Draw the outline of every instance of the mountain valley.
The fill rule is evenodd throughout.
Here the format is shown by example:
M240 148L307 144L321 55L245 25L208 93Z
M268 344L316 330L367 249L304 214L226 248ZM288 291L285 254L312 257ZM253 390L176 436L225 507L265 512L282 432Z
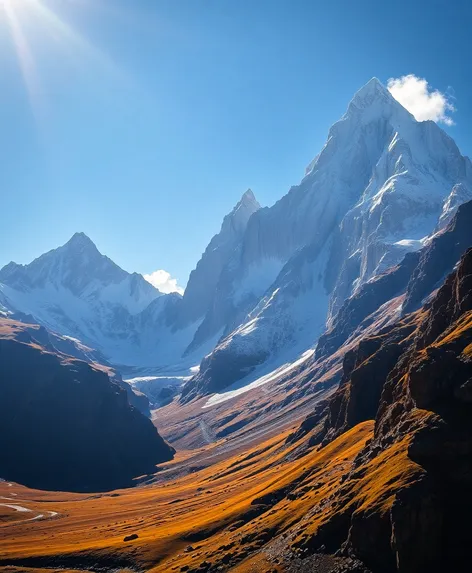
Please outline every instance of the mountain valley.
M331 127L323 149L308 166L303 180L272 206L262 208L250 188L228 214L192 272L184 294L163 294L137 273L127 273L104 255L84 233L76 233L66 244L25 265L10 263L0 271L0 524L0 570L10 573L78 572L299 573L435 573L467 570L472 476L472 163L434 121L417 121L375 77L356 93L343 117Z

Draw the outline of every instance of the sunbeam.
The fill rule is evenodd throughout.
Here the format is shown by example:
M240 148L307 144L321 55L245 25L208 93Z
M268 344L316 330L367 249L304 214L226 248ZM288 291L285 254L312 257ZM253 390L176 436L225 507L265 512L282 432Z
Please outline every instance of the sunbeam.
M110 81L116 86L128 86L132 83L115 63L105 54L95 47L91 43L75 30L47 5L40 0L0 0L0 18L3 12L13 44L21 73L32 111L37 121L41 120L44 116L45 111L44 90L46 80L40 73L42 61L34 48L35 42L40 42L43 48L50 49L56 66L63 66L70 71L72 63L75 71L80 69L94 73L99 77ZM34 38L26 32L34 31Z
M94 46L56 14L53 10L39 0L22 0L28 5L28 10L36 21L41 24L42 28L47 31L49 39L53 39L58 43L61 54L68 53L71 57L79 59L100 69L100 72L106 74L113 79L125 80L122 72L108 56Z
M41 85L37 68L34 59L32 51L21 25L16 9L18 5L10 0L3 0L2 5L10 31L14 46L32 110L37 120L40 120L41 110Z

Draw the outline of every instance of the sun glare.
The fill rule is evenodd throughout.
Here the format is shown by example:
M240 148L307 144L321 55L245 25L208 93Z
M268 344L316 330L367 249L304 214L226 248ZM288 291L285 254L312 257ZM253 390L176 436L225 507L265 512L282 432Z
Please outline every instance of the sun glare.
M40 62L36 56L38 52L33 45L33 38L29 37L28 32L34 30L34 41L51 48L51 54L57 57L57 65L67 65L71 63L81 63L89 69L99 69L101 77L107 77L121 81L125 80L121 71L109 58L96 48L66 22L52 9L40 0L0 0L0 19L6 22L7 30L12 42L30 104L34 114L38 120L44 111L44 90L40 75Z
M41 92L40 86L40 82L31 47L25 34L21 23L20 14L29 3L28 0L2 0L0 6L3 10L10 33L15 49L19 65L28 94L29 101L35 115L39 115L39 111L40 104L39 100Z

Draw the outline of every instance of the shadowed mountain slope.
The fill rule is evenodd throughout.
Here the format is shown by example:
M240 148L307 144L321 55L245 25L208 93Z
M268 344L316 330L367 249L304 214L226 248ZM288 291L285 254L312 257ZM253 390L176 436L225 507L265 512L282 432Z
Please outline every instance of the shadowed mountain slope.
M155 470L155 464L172 459L173 449L165 443L149 420L128 403L126 391L110 380L105 370L40 345L27 330L32 327L6 319L0 319L0 447L2 454L0 461L0 474L3 478L21 482L31 487L85 491L95 491L132 485L132 478Z
M333 320L330 328L319 338L314 358L318 359L333 353L359 328L365 328L370 316L384 304L400 295L404 295L404 300L400 301L402 314L406 314L419 307L433 291L438 288L448 273L450 273L465 251L472 243L472 200L459 207L446 227L433 236L421 250L407 254L399 264L363 285L356 294L346 300Z

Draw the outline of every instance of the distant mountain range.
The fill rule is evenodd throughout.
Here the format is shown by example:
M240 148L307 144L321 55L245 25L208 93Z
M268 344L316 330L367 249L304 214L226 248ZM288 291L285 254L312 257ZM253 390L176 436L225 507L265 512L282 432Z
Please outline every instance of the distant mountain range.
M249 189L223 221L220 232L212 239L191 275L184 295L162 294L136 273L130 275L100 253L90 239L78 232L69 242L24 266L10 263L0 271L0 308L6 316L20 318L25 315L55 332L73 338L97 350L118 369L190 376L203 358L199 371L186 383L182 398L187 401L198 395L223 391L235 382L249 382L283 364L293 362L309 349L314 349L322 332L339 331L340 315L351 297L358 297L378 277L424 247L449 223L460 204L472 199L472 165L446 133L433 121L419 122L391 96L389 92L375 77L356 93L344 116L331 127L325 146L308 167L304 179L271 207L262 209Z
M66 244L43 255L28 265L10 263L0 270L0 309L7 315L18 317L26 316L53 331L78 340L98 350L112 363L128 367L149 367L157 369L185 370L197 363L201 357L198 351L209 339L213 342L205 349L210 350L225 326L224 317L208 319L208 310L213 301L219 277L241 240L249 218L260 206L249 189L225 218L220 231L212 240L191 276L184 296L174 293L164 295L137 273L127 273L99 251L91 240L83 233L76 233Z

